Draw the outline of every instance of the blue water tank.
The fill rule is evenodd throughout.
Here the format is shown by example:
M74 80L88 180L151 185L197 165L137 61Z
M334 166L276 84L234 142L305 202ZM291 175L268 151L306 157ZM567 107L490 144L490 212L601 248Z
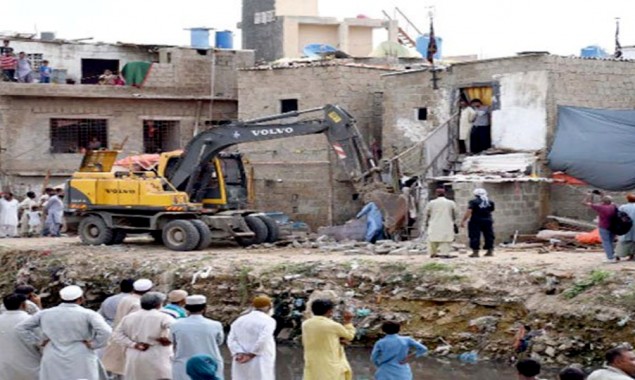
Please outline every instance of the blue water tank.
M584 58L606 58L608 55L604 49L603 49L599 46L595 45L591 45L581 49L580 56Z
M215 40L215 44L216 48L225 49L233 49L233 32L228 30L224 30L226 31L217 31L216 33Z
M425 35L419 36L416 40L416 49L424 58L427 57L427 52L428 46L430 39L428 34L423 34ZM434 60L440 60L442 57L442 44L443 40L440 36L436 36L437 51L434 56Z
M210 48L209 39L209 29L205 28L190 28L191 36L191 47L199 49L206 49Z

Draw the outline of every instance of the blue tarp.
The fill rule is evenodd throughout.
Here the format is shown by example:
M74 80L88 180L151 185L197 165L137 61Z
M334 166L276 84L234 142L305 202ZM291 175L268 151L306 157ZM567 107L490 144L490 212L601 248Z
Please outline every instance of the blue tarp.
M558 123L554 142L548 157L550 168L554 171L562 171L595 187L606 190L615 191L622 191L635 189L635 110L610 110L559 106L558 112Z

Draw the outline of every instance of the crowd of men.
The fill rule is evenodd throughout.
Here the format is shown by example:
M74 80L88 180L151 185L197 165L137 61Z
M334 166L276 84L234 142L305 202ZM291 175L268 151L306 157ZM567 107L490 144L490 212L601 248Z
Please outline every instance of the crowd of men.
M222 323L205 317L207 298L202 295L189 295L185 290L173 290L166 295L153 291L154 285L149 279L122 280L120 293L106 298L97 312L84 307L84 290L76 285L65 286L59 293L61 304L45 310L32 285L18 285L12 294L4 296L0 313L0 380L120 380L224 380L223 356L220 349L225 340ZM317 298L309 302L310 313L302 324L302 342L304 353L304 380L353 380L353 375L345 350L356 335L352 311L343 311L341 323L333 320L335 305L331 300ZM273 302L266 294L253 298L252 305L231 324L226 344L231 354L231 380L275 380L276 343L274 337L276 322L272 317ZM382 326L385 336L374 345L370 359L376 369L375 380L413 380L409 362L426 354L429 349L412 338L400 335L400 324L387 320ZM619 346L607 351L605 366L589 375L588 380L623 380L635 378L635 354L630 347ZM519 380L539 380L542 365L534 359L524 359L515 363ZM561 370L558 380L582 380L587 377L581 368L573 366Z
M63 189L46 188L43 194L38 198L34 192L28 191L22 201L18 201L11 192L0 193L0 238L49 236L54 237L60 237L63 223L63 202L64 194Z
M105 299L97 312L84 307L83 289L75 285L66 286L59 293L61 304L45 310L33 287L26 285L16 287L14 293L4 297L0 318L0 379L23 380L97 380L112 379L135 380L167 379L182 380L218 380L224 378L223 359L220 348L226 339L220 322L205 317L207 298L202 295L189 295L185 290L173 290L166 295L153 291L154 285L149 279L122 280L120 286L121 292ZM352 380L352 371L344 349L354 339L356 330L352 323L353 312L343 312L343 324L332 319L336 305L329 299L315 299L310 302L311 315L302 323L302 340L304 351L304 380ZM231 324L226 344L232 357L231 378L235 380L275 380L276 345L274 337L277 322L272 318L273 302L267 295L260 295L253 299L252 305ZM376 380L413 379L408 361L426 354L427 348L411 338L399 335L400 324L388 321L382 327L387 336L376 343L370 359L377 368Z

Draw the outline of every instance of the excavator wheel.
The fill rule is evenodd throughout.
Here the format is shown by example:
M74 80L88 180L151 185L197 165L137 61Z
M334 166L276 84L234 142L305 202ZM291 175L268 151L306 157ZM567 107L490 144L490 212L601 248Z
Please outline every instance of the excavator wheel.
M194 219L196 220L189 220L197 229L200 235L200 240L198 244L195 248L195 250L203 250L209 247L212 241L211 233L209 228L203 221Z
M257 217L264 222L267 228L268 232L265 242L270 243L275 243L279 238L280 230L278 225L275 220L265 215L258 215Z
M250 238L245 238L237 237L236 240L240 246L246 247L251 245L260 244L266 241L269 232L267 226L263 220L258 217L254 215L249 215L245 217L245 221L250 230L256 234Z
M163 229L162 237L165 246L170 249L176 251L190 251L195 249L198 245L201 239L200 233L193 223L189 220L173 220L167 223Z
M78 229L78 233L82 242L88 245L94 245L109 244L112 242L114 234L114 230L108 227L103 219L98 216L93 215L85 218L79 223Z
M119 229L114 229L113 236L113 237L109 243L106 243L110 245L115 245L122 244L127 236L127 232L125 230Z

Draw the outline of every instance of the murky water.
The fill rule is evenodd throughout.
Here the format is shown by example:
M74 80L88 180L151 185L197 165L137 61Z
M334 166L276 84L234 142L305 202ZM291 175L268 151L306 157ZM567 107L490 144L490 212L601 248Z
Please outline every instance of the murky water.
M517 378L513 367L489 363L464 364L455 360L441 360L430 358L422 358L414 361L411 365L415 380L507 380ZM278 346L276 365L276 374L277 380L302 380L303 364L303 352L301 347L287 346ZM352 366L355 380L373 380L374 369L370 361L370 350L361 348L347 348L347 357ZM229 360L229 355L226 351L224 355L225 359L226 379L231 379L230 374L231 364Z

